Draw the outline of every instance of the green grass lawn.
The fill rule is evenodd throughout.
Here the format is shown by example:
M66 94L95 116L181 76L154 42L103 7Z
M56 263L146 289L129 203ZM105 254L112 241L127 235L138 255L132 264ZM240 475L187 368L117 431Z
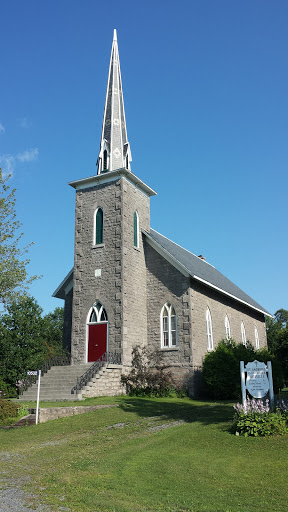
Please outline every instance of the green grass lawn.
M7 481L25 475L22 485L39 496L39 501L50 505L52 511L69 510L73 512L146 512L153 511L178 512L182 511L207 512L288 512L287 486L288 436L276 438L243 438L232 435L229 430L233 412L232 405L227 403L212 403L172 398L163 399L118 397L111 399L90 399L80 404L105 403L119 403L119 408L104 409L89 413L21 429L0 431L1 448L4 453L2 467Z

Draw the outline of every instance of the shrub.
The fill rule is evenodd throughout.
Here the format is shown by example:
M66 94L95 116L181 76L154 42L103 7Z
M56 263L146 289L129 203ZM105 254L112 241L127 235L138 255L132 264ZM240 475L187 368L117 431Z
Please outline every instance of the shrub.
M15 403L8 400L5 400L1 399L0 402L0 424L4 424L10 418L17 418L19 410L19 405L15 404Z
M173 380L170 372L168 371L169 365L165 365L163 361L163 355L159 350L149 351L144 347L137 346L132 349L132 368L128 375L121 375L121 380L126 385L128 394L136 396L156 396L158 397L169 396L173 387Z
M269 405L269 400L266 400L265 405L262 400L247 399L244 405L239 404L233 405L236 412L233 424L233 431L238 435L245 436L264 437L274 435L283 435L288 433L288 427L286 415L282 413L281 409L277 407L275 412L270 412ZM287 406L285 410L287 413Z
M251 344L247 343L247 345L237 344L232 340L222 340L214 351L206 354L203 364L202 376L206 390L206 394L214 399L238 399L241 395L240 368L240 361L248 362L252 362L256 359L262 362L272 361L272 368L274 387L277 390L283 387L284 381L283 374L280 366L275 357L266 350L260 350L256 351Z

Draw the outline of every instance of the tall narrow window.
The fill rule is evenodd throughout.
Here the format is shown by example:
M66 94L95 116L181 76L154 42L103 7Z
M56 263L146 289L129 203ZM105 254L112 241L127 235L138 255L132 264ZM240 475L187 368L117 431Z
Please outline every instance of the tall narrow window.
M134 215L134 247L139 248L139 217L137 212L135 210Z
M126 156L126 169L129 169L129 162L128 153Z
M226 339L229 341L231 339L231 335L230 324L228 316L226 314L225 319L225 329Z
M246 339L246 334L244 322L242 320L241 325L241 332L242 342L245 347L247 342Z
M174 307L170 303L166 303L163 307L161 311L161 348L177 347L177 320L176 313Z
M103 242L103 212L102 208L98 208L95 215L95 245L102 244Z
M259 337L258 331L256 327L255 328L255 345L256 349L259 349L260 348Z
M107 150L105 149L103 153L103 170L107 170L107 165L108 161L107 154Z
M210 310L211 309L207 308L206 315L206 325L207 343L207 347L208 351L214 350L213 349L213 341L212 322Z

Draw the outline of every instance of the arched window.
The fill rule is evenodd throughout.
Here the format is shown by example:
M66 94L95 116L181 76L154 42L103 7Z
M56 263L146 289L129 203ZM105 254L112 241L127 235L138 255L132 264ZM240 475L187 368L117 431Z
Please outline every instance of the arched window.
M108 168L108 159L107 150L105 149L103 153L103 170L107 170Z
M259 349L260 348L259 337L258 331L256 327L255 328L255 345L256 349Z
M244 322L242 320L241 325L241 332L242 342L245 347L247 342L246 339L246 334Z
M177 320L176 313L174 307L170 303L166 303L163 307L161 311L161 348L177 347Z
M129 169L129 161L128 154L127 152L126 159L126 169Z
M225 329L226 339L229 341L231 338L231 332L229 319L227 315L225 317Z
M98 208L95 213L94 233L94 245L103 244L103 212L102 208Z
M134 247L139 248L139 217L137 211L135 211L134 214L134 220L133 218L134 226Z
M88 323L94 323L107 322L108 320L106 311L103 306L100 302L95 302L97 303L94 303L90 311L90 313L88 319Z
M206 325L207 343L207 347L208 351L214 350L213 349L213 341L212 322L210 310L211 309L207 308L206 313Z

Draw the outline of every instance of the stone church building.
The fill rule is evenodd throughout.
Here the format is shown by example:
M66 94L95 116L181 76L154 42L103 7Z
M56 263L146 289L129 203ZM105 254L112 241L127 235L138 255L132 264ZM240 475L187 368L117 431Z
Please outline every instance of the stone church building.
M194 368L200 366L207 351L212 351L222 338L232 338L237 342L245 344L249 341L257 348L266 347L265 315L269 314L265 309L220 273L201 256L196 256L154 230L150 226L150 198L157 193L131 172L131 152L127 134L116 30L114 32L102 129L96 175L68 183L76 191L74 267L55 291L54 296L65 300L64 345L71 350L72 365L80 365L106 358L105 354L117 354L122 370L131 365L131 353L134 346L139 345L162 350L178 379L193 375Z

